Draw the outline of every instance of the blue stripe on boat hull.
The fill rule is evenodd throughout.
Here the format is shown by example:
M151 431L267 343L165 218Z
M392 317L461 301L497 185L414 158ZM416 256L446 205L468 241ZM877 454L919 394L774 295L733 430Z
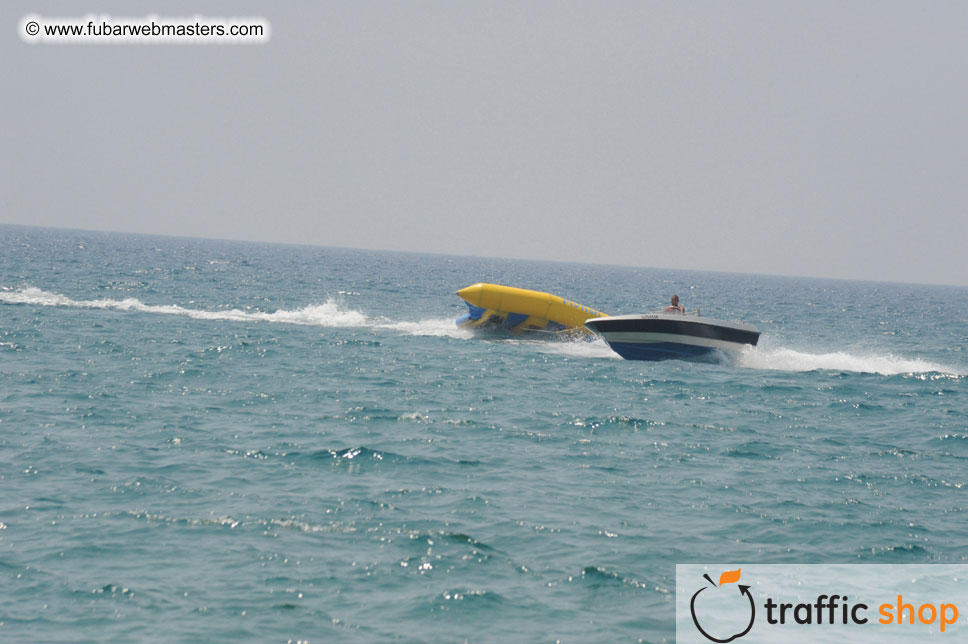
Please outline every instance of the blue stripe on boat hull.
M625 359L632 360L644 360L653 361L673 359L694 359L704 357L710 357L717 352L716 348L686 344L665 342L655 343L636 343L610 342L609 346L617 353Z

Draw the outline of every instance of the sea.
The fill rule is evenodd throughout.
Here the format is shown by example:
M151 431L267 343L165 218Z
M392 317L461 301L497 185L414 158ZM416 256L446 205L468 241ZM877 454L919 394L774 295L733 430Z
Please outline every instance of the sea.
M675 565L707 561L782 563L968 563L968 288L438 255L0 226L0 642L672 642L675 637ZM706 316L755 324L762 333L759 346L714 363L624 361L598 341L471 333L453 324L466 309L455 291L480 281L547 291L615 315L663 307L673 293Z

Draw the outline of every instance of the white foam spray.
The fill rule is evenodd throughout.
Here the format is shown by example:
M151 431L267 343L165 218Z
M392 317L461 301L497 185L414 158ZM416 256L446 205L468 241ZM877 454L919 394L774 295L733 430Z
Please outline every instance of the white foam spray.
M569 341L538 342L539 350L543 352L578 358L601 359L622 359L619 355L612 350L601 338L597 337L593 340L581 339L581 338Z
M448 337L458 339L468 339L474 337L474 333L467 329L457 327L453 318L427 319L416 322L388 322L374 324L374 328L398 331L411 335L442 337Z
M954 376L966 375L943 365L919 358L905 358L893 355L859 354L840 351L824 353L813 353L772 346L767 342L766 346L748 347L734 357L733 365L753 369L788 371L813 371L817 370L842 371L888 375L935 373ZM579 340L568 342L536 342L540 351L582 358L620 358L602 339L598 338L591 342Z
M76 300L60 294L52 293L33 287L12 291L0 291L0 302L79 308L104 309L186 316L194 319L209 320L277 322L293 324L329 327L360 327L371 326L365 315L358 311L341 309L336 300L330 299L323 304L309 306L293 310L282 309L272 313L235 309L212 311L187 308L176 305L148 305L135 298L128 298L121 300L104 299L90 300Z
M963 375L943 365L919 358L906 358L889 354L858 354L841 351L822 353L814 353L799 351L783 347L748 347L737 358L737 365L748 368L787 371L810 371L821 370L894 375L924 373L937 373L953 375Z
M78 300L34 287L29 287L17 290L0 290L0 302L18 304L126 311L185 316L193 319L244 322L264 322L339 328L365 328L384 329L414 335L465 338L473 337L469 331L456 327L452 319L430 319L414 322L395 322L381 318L371 319L359 311L345 308L337 301L331 298L324 303L291 310L282 309L272 312L232 309L210 311L183 307L176 305L149 305L135 298L114 299Z

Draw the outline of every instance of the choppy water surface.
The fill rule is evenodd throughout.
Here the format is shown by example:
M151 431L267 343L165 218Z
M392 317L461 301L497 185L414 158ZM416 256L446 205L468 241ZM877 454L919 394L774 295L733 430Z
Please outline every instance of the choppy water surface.
M0 637L7 641L647 641L673 640L675 564L693 561L896 563L964 562L968 471L968 289L432 256L7 227L0 227ZM663 304L672 292L710 316L752 322L763 332L760 346L729 364L623 362L602 343L474 336L452 325L463 309L455 290L481 280L549 291L610 313L633 313Z

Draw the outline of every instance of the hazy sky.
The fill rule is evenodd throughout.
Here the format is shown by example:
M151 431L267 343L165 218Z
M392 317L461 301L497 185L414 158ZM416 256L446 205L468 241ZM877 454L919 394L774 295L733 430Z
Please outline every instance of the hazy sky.
M519 258L968 285L968 2L672 2L396 1L294 2L3 2L0 53L4 74L0 222L7 223ZM19 19L27 14L64 15L264 16L273 26L267 45L29 45L18 34Z

